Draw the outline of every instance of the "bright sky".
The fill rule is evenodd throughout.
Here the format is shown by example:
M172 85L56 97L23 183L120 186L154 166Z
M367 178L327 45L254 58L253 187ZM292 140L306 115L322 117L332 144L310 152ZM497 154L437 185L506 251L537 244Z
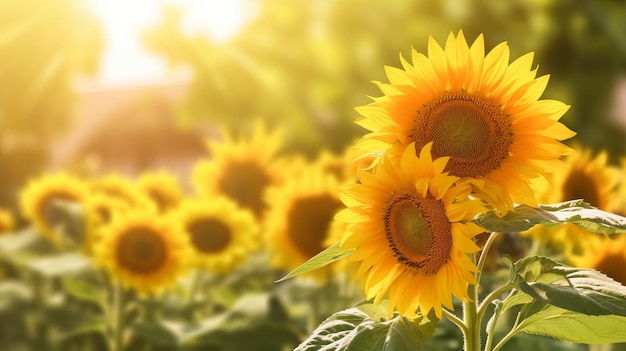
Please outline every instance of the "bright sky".
M173 73L167 71L165 60L148 52L141 43L139 35L142 30L159 22L161 17L161 6L166 5L178 5L184 7L183 29L189 33L203 32L217 42L224 42L236 35L252 14L249 8L245 6L247 0L91 0L89 4L102 23L106 37L106 46L101 63L101 71L97 79L100 84L109 85L123 85L127 84L165 81L172 78Z

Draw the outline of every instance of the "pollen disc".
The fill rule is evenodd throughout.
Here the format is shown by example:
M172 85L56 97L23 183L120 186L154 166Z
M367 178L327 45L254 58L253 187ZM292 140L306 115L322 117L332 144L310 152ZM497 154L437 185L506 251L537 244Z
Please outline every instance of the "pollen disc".
M429 142L433 142L433 157L451 156L446 169L452 175L462 177L470 177L483 176L499 167L502 160L508 156L508 149L511 142L510 126L506 115L494 100L476 95L461 92L457 93L446 93L419 111L410 137L414 140L417 154Z
M405 193L391 200L385 210L384 219L385 233L390 246L398 262L428 274L434 274L439 271L439 268L449 260L452 245L451 226L442 204L430 195L423 197L416 193Z
M139 227L133 228L124 233L118 242L117 253L117 258L119 265L133 272L147 274L158 271L166 262L167 250L166 244L158 233L149 228L144 228Z
M193 222L188 225L188 230L191 234L191 241L193 246L199 251L203 253L218 253L225 249L231 241L232 235L229 228L223 223L215 219L210 218L208 219L203 219Z
M563 200L569 200L582 199L593 206L599 206L599 195L593 178L581 171L573 170L568 176L563 185Z

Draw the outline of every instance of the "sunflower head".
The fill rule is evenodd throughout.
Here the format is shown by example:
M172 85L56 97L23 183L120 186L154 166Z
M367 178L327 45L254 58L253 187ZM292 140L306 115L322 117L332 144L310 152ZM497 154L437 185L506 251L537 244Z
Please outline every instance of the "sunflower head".
M86 199L85 206L85 218L87 229L85 244L83 248L84 252L91 255L94 247L98 244L101 239L101 229L111 223L115 217L123 215L132 209L129 203L118 197L110 196L104 193L96 193L91 195Z
M350 259L361 262L359 273L364 277L366 297L374 298L377 304L385 295L389 296L390 309L396 307L401 315L414 315L418 308L425 316L432 308L439 318L442 314L442 306L452 309L452 296L468 302L467 287L476 283L472 273L478 270L467 254L480 250L471 238L484 231L470 221L477 214L486 210L481 201L467 198L471 190L469 183L454 184L460 178L450 175L445 171L449 157L434 159L430 156L433 143L427 143L418 156L414 155L414 145L409 145L398 160L394 161L386 155L371 172L363 171L359 173L360 184L346 185L341 193L341 199L347 207L336 216L337 220L347 223L348 227L341 240L342 249L355 249Z
M537 69L531 69L533 54L527 54L509 64L509 48L502 42L485 56L482 34L470 47L460 31L457 37L450 33L444 49L431 37L428 46L428 56L413 50L411 64L401 57L403 70L390 67L386 69L390 83L378 83L385 96L374 99L374 103L357 109L363 117L356 122L370 131L357 146L364 155L391 149L398 157L408 145L412 144L417 155L427 143L432 143L433 158L450 157L446 169L451 176L468 179L480 179L474 185L475 196L481 197L502 214L513 208L513 203L537 205L533 179L544 177L558 166L560 157L570 151L560 141L575 135L557 120L569 109L561 102L549 100L538 100L548 81L548 76L536 77Z
M576 152L568 156L563 167L557 171L553 172L550 179L552 186L539 193L539 199L546 203L553 203L581 199L602 210L610 212L618 211L620 198L618 186L619 178L619 170L607 164L607 153L603 151L593 156L590 150L579 146L575 146ZM565 224L557 227L537 226L523 233L536 239L547 243L558 249L574 253L584 251L587 238L596 235L572 224Z
M582 253L577 255L569 253L567 256L568 259L574 266L584 268L591 268L599 271L603 273L626 286L626 271L623 269L626 264L626 236L621 235L616 238L603 236L598 236L588 237L585 244L586 248Z
M241 207L251 210L257 219L261 219L267 206L264 200L264 193L268 186L282 182L282 174L278 166L276 155L280 146L281 134L277 132L271 134L267 133L263 127L259 125L251 138L237 140L226 133L223 142L210 141L207 143L213 157L211 160L202 160L195 165L192 174L192 183L196 191L200 196L209 198L216 195L221 195L229 197Z
M100 193L112 198L118 199L126 203L131 208L141 210L156 212L157 210L156 206L150 197L145 193L140 190L128 179L116 174L112 174L107 176L91 180L89 184L89 190L94 194Z
M32 223L38 231L45 235L56 245L60 245L68 241L82 241L85 231L82 225L76 226L79 220L60 207L64 205L83 205L87 197L88 193L86 185L78 179L65 173L50 174L31 180L20 194L20 206L24 217ZM63 234L70 236L63 238Z
M188 268L189 258L192 253L188 238L179 225L162 217L155 216L153 212L136 210L114 218L112 222L102 229L102 238L94 247L94 263L106 270L113 280L119 282L122 286L136 290L141 295L159 294L164 288L172 286L176 281Z
M10 210L6 209L0 208L0 235L2 234L6 234L11 232L14 230L15 222L13 214Z
M217 197L212 199L186 200L172 216L171 220L181 223L195 253L195 266L222 274L232 271L235 267L244 263L250 254L258 249L260 244L259 229L253 214L248 210L240 208L231 200L225 197Z
M171 174L164 172L157 172L153 173L145 173L138 179L137 184L138 188L148 196L154 203L157 209L161 213L165 213L175 208L183 200L183 193L178 178Z
M335 242L328 242L339 237L337 233L343 229L331 220L337 211L343 207L337 195L339 187L339 183L334 175L324 171L320 164L311 164L307 169L303 169L299 176L288 179L284 185L273 187L268 190L266 200L271 204L267 218L266 241L271 258L271 264L275 267L291 271ZM327 273L323 270L314 271L316 278L323 279Z

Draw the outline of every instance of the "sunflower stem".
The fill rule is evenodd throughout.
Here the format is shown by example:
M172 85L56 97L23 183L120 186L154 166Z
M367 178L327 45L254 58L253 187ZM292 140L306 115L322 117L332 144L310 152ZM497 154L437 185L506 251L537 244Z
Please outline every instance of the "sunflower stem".
M481 282L480 281L486 260L487 260L488 252L491 246L494 242L497 237L500 233L498 232L492 232L485 243L480 255L477 267L478 268L477 279L476 277L477 282Z
M478 311L477 291L478 285L470 284L468 287L468 293L469 301L463 302L463 308L464 322L467 327L467 332L464 336L464 351L480 351L481 342L480 339L480 319L478 319L477 309ZM475 253L469 255L473 262L476 260Z
M442 310L444 316L453 323L462 331L463 335L467 335L469 331L467 327L463 321L458 317L451 312L444 308Z
M489 305L493 300L503 293L514 288L516 286L511 283L508 284L504 285L495 290L488 294L485 298L480 304L479 309L478 307L477 317L480 322Z
M113 343L112 347L112 351L122 351L123 349L124 316L123 310L124 306L124 301L123 290L120 284L114 284L113 289L113 293L112 302L113 306L112 319L112 325L111 325L113 337L112 339Z

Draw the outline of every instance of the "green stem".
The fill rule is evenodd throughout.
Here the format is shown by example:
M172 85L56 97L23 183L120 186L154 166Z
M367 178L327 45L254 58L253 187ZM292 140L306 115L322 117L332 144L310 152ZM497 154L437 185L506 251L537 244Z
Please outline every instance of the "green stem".
M468 295L471 301L464 302L463 305L464 322L467 327L467 334L464 335L464 351L480 351L480 321L477 314L477 285L470 284L468 287ZM475 254L471 254L471 258L475 263Z
M124 320L124 315L123 311L124 307L124 292L122 288L119 284L114 284L112 294L113 292L112 305L113 303L112 319L111 323L112 331L112 351L122 351L123 349Z
M465 337L467 337L469 332L468 328L467 327L463 321L451 312L444 308L445 309L442 309L444 317L445 316L460 329Z
M481 320L489 305L493 300L503 293L514 288L516 286L513 284L509 283L495 290L489 294L485 298L481 303L478 310L477 315L478 320Z
M477 265L478 271L477 276L477 280L479 283L482 275L482 273L483 269L487 259L489 249L494 242L497 237L500 233L498 232L492 232L491 234L485 243L480 255L479 261Z
M484 350L489 351L491 348L492 343L495 332L495 326L499 317L500 313L495 313L493 317L493 322L491 326L491 328L488 334L487 333L487 337Z
M509 340L518 332L519 323L521 315L521 313L518 313L515 321L513 326L509 332L503 337L493 349L492 351L496 351L501 349L504 345ZM488 348L484 350L488 351Z

